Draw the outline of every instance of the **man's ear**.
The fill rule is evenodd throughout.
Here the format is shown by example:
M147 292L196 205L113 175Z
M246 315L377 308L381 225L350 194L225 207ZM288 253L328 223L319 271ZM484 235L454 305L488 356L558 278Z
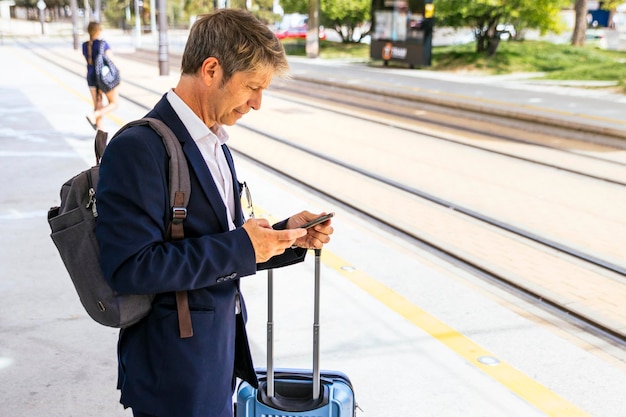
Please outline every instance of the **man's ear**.
M209 85L217 79L221 77L221 67L219 61L214 57L208 57L203 63L201 69L201 75L206 84Z

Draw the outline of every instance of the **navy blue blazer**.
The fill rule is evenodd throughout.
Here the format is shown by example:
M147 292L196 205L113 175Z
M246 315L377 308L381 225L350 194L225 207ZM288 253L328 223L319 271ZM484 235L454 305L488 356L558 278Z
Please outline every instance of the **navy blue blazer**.
M137 324L121 331L118 346L119 372L118 387L121 391L121 404L151 415L195 417L230 417L234 384L236 325L235 302L239 289L238 279L255 273L259 269L289 265L303 260L307 250L291 249L262 265L256 265L253 247L242 225L244 220L240 200L236 197L235 230L229 231L225 207L202 155L186 129L164 96L147 115L164 121L179 139L188 162L191 179L191 194L184 226L185 239L167 243L165 237L170 218L168 183L168 157L162 141L150 127L139 126L128 129L112 140L105 150L100 168L97 206L99 214L96 231L101 253L101 264L105 277L117 292L132 294L156 294L151 313ZM194 334L192 338L180 339L174 291L188 290ZM244 328L240 325L239 341L245 341L238 354L246 359L237 364L238 369L254 374ZM235 197L242 194L228 147L223 145L232 174ZM285 221L273 227L285 228Z

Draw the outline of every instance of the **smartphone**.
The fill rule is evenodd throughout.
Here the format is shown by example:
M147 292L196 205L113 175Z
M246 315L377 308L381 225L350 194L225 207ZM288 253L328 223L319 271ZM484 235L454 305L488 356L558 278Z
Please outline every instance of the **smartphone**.
M299 226L299 228L303 228L307 229L314 226L324 222L333 217L334 216L334 212L332 212L325 215L319 217L303 225Z

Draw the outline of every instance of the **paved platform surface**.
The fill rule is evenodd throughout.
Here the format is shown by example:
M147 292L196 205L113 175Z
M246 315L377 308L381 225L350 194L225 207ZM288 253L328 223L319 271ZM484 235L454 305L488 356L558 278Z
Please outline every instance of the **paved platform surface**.
M621 389L626 383L624 370L546 332L522 316L514 314L470 285L458 281L463 274L363 223L346 212L339 212L335 223L343 232L332 242L324 270L323 367L344 370L353 380L364 415L388 416L408 415L447 416L558 416L595 415L599 417L621 417L624 403ZM13 180L2 184L3 195L0 221L5 231L0 242L1 303L0 326L0 414L13 417L131 415L117 404L115 388L115 331L95 325L84 315L49 238L44 208L56 203L59 184L90 162L90 144L93 133L82 116L90 104L83 81L51 69L37 70L40 63L21 52L1 50L2 62L14 62L2 70L0 109L3 121L0 149L2 175ZM308 316L304 315L303 325L288 326L290 318L302 316L300 300L294 306L293 294L306 294L308 288L299 284L310 279L311 265L280 276L281 324L286 327L278 341L280 365L308 367ZM298 191L245 163L238 165L241 178L255 178L255 202L272 217L281 218L304 205L325 211L325 202ZM250 326L255 355L263 366L264 332L264 283L261 278L243 283L252 315ZM128 104L107 122L113 132L119 121L141 116L143 110ZM156 64L151 74L146 66L137 66L133 76L153 77L161 87L177 77L158 78ZM132 50L132 39L111 32L116 48ZM331 63L301 61L307 71L330 67ZM65 34L50 44L68 46L64 50L74 54ZM476 358L497 358L502 366L481 365ZM497 372L510 376L518 388L502 383ZM623 98L605 95L601 103L619 103ZM504 86L499 94L508 98L514 88ZM418 405L406 401L407 396L418 399ZM234 135L245 135L242 129L233 129ZM569 95L560 93L564 103ZM353 63L337 63L352 68Z

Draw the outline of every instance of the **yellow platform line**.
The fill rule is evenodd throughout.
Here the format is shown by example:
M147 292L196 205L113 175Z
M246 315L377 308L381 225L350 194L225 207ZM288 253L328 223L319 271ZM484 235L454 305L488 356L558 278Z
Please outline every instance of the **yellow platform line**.
M498 358L498 363L494 365L482 363L478 359L482 357L492 357L496 356L454 329L415 305L404 297L358 269L347 270L342 268L351 264L325 248L322 252L321 262L336 271L342 276L396 313L424 331L502 385L533 406L551 417L591 417L584 411L504 361ZM279 220L261 208L254 205L255 213L273 223Z
M342 267L350 264L326 249L322 254L322 262L335 270L348 280L403 317L413 324L426 332L472 364L538 409L552 417L580 417L590 415L507 363L502 361L494 365L484 364L477 360L482 357L494 357L494 355L457 331L413 304L407 299L366 274L358 270L346 271Z

